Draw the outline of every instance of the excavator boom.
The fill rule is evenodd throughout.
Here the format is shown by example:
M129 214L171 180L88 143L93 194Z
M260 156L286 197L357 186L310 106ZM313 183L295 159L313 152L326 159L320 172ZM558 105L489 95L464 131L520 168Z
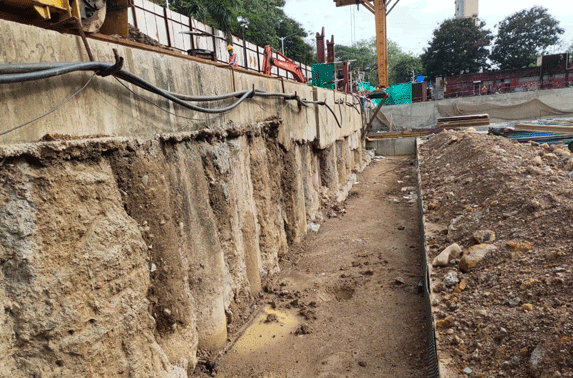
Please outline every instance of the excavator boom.
M269 76L273 65L277 67L285 70L289 72L294 76L295 80L302 83L306 83L306 80L304 76L300 67L292 60L285 56L279 52L276 54L282 59L273 58L272 54L273 52L271 46L266 45L264 49L263 72Z

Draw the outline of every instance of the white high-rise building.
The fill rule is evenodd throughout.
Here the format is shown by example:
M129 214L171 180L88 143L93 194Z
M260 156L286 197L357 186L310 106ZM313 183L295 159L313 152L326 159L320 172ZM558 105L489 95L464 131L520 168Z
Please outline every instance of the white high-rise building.
M479 15L478 14L478 0L455 0L455 18L465 18Z

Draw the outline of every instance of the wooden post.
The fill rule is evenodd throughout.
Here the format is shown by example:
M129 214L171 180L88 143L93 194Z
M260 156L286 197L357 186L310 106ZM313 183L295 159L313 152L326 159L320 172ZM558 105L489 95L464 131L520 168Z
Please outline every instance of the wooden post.
M134 26L135 28L139 29L138 24L136 13L136 7L135 2L132 6L132 11Z
M189 34L191 49L194 50L195 50L195 43L193 34ZM193 32L194 30L193 22L193 18L189 17L189 23L190 31Z
M216 29L213 27L211 27L211 31L213 43L213 59L216 63L218 61L217 50L217 39L215 33L216 35Z
M170 31L169 24L168 9L166 8L164 8L164 17L166 28L166 29L168 44L169 47L174 47Z

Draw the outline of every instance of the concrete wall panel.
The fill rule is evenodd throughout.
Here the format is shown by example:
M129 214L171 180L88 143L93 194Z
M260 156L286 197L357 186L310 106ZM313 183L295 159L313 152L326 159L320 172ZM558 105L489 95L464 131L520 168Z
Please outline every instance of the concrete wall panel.
M191 131L206 128L224 128L234 125L248 124L278 116L284 120L280 133L281 143L289 149L291 141L311 141L318 138L322 149L362 127L359 114L351 107L334 105L336 100L346 100L350 97L321 88L316 88L318 100L326 100L343 126L339 128L332 113L323 106L312 105L299 109L296 102L273 98L261 98L249 99L230 112L222 115L207 114L189 110L129 84L127 89L111 76L106 77L94 76L86 88L58 110L18 130L0 137L0 143L16 143L36 141L46 134L130 136L151 137L158 133ZM184 56L180 57L89 39L89 44L96 61L114 63L113 48L124 58L124 69L163 89L188 95L213 95L229 93L238 90L256 89L281 93L296 93L302 98L314 100L313 87L249 73L243 70L232 70L225 66L199 62ZM0 20L0 63L67 62L88 62L86 52L80 38L26 25ZM0 111L4 115L1 131L21 124L52 109L85 84L93 76L91 72L69 74L49 79L23 83L0 85ZM234 98L208 104L197 104L207 107L222 107L234 103Z
M573 96L573 88L563 88L561 89L543 90L524 92L509 93L441 100L416 103L404 105L395 105L382 107L381 112L391 114L395 125L399 129L424 128L433 128L437 124L437 120L440 116L436 105L447 105L455 103L478 104L489 102L505 105L515 104L525 102L533 99L537 99L550 106L564 111L573 110L571 103ZM506 122L512 122L509 120L491 119L493 123ZM380 129L380 125L375 125L373 129Z

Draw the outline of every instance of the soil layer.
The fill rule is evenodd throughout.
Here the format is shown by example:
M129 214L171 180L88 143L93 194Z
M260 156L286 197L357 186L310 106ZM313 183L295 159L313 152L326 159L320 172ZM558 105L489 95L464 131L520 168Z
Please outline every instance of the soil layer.
M571 216L573 212L573 156L565 145L520 144L505 138L468 132L444 132L432 138L420 148L421 171L429 261L433 263L432 287L440 360L448 376L475 377L573 377L573 325L571 312L573 301L571 293L573 261ZM452 243L458 244L462 250L446 259L441 252Z

